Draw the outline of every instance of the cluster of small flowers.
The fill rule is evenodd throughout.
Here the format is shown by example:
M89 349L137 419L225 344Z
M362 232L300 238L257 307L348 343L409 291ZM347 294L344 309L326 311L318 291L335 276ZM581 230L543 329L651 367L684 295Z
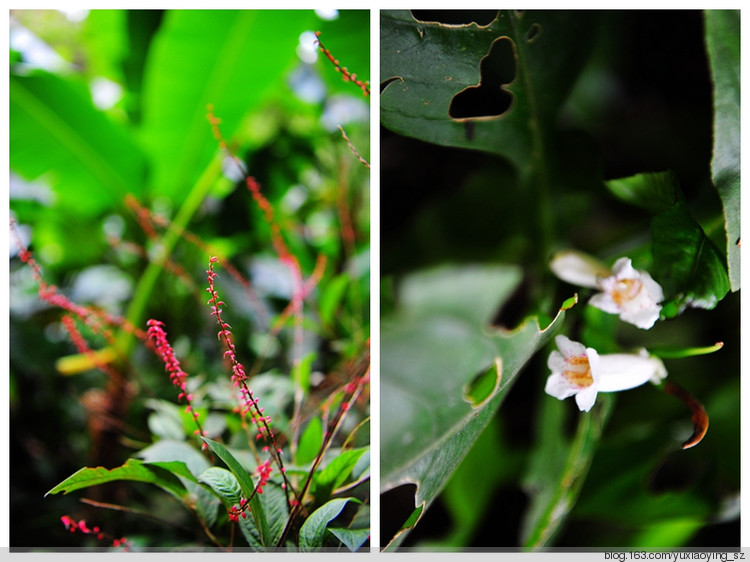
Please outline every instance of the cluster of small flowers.
M267 483L269 479L273 469L270 460L266 460L265 462L257 466L255 472L256 475L259 476L259 481L256 487L257 493L262 494L262 489Z
M161 357L165 365L165 369L169 374L170 379L173 385L179 389L178 400L185 400L186 404L186 412L190 414L198 427L198 429L194 432L198 435L205 435L199 420L199 414L193 409L193 395L187 392L187 379L188 375L183 371L171 345L169 344L166 333L164 329L164 324L160 321L151 319L146 322L148 327L147 334ZM207 446L204 442L201 448L205 449Z
M60 519L66 528L72 533L79 531L85 534L95 535L98 541L100 541L111 538L113 547L123 547L126 551L132 546L129 540L125 537L119 538L113 538L101 531L100 527L96 526L91 529L88 527L85 520L76 521L67 515L63 515Z
M592 348L588 348L559 334L555 340L559 351L553 351L548 358L548 367L551 373L546 382L545 392L561 400L574 396L580 411L589 411L594 403L598 392L613 392L631 389L650 381L657 384L668 375L660 358L650 356L644 348L633 354L614 354L600 355ZM565 251L554 256L550 265L553 272L564 281L586 287L596 288L601 291L590 299L589 304L608 313L617 314L622 320L643 329L650 329L659 317L661 309L660 303L664 297L662 288L647 272L634 269L629 258L618 259L611 270L591 257L577 252Z
M351 81L362 89L363 95L367 96L370 94L369 83L356 78L356 74L350 73L346 67L341 66L338 60L333 57L329 50L325 48L320 39L321 32L317 31L315 34L317 38L317 42L320 46L320 50L329 60L334 66L336 71L342 73L344 81Z
M250 510L249 504L247 499L241 498L239 506L233 506L227 511L230 521L234 522L238 522L240 517L245 518L247 517L247 514Z

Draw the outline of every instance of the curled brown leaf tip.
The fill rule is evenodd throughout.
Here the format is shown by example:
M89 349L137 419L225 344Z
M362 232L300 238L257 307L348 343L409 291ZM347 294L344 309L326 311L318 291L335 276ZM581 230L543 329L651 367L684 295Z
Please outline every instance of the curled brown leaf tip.
M707 431L709 423L709 418L702 404L683 388L670 381L666 381L664 385L665 391L683 401L691 409L694 428L693 433L689 439L682 444L682 449L688 449L698 444L703 438Z

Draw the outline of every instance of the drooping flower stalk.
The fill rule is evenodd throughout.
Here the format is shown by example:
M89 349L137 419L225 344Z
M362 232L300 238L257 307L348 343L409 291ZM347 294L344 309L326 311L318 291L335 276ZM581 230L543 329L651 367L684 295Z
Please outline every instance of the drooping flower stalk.
M98 335L103 336L109 343L114 344L114 338L111 329L115 327L131 333L142 340L146 340L146 333L129 323L126 319L108 313L100 309L79 305L60 293L56 286L47 283L42 273L41 268L34 258L32 252L27 249L16 229L16 219L10 218L10 231L18 250L18 255L22 262L31 268L34 280L39 284L38 293L39 298L50 305L65 310L85 323Z
M153 342L156 351L160 356L165 365L165 370L169 373L170 381L179 389L178 400L184 400L186 404L185 410L192 418L198 429L193 433L199 436L205 436L206 434L200 422L200 415L196 410L193 403L193 395L188 392L187 385L188 374L183 371L171 345L168 340L164 328L164 324L160 321L151 319L147 322L149 339ZM207 449L207 444L203 441L202 446L203 451Z

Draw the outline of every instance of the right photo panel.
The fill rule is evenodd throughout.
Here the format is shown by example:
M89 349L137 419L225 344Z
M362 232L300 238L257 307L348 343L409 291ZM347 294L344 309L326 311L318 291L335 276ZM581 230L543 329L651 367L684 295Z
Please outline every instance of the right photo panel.
M542 11L380 10L381 228L380 440L381 546L385 551L557 550L739 549L740 533L740 11Z

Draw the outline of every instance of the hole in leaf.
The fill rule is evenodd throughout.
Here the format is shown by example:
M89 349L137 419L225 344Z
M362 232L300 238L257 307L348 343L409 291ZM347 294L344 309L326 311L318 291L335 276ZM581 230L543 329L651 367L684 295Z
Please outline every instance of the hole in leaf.
M380 88L380 93L382 94L386 87L390 85L392 83L398 80L402 81L403 83L403 78L398 76L394 77L392 77L387 79L381 83Z
M450 117L458 119L477 117L496 117L507 111L513 100L512 94L503 89L503 85L511 83L516 77L516 64L514 46L511 40L505 36L494 40L489 52L480 62L480 82L478 86L469 87L458 93L453 97L449 110Z
M415 499L417 487L415 484L406 484L391 489L381 494L381 545L388 545L398 533L415 526L424 508L424 504L415 508Z
M495 20L498 14L498 10L412 10L411 12L413 17L420 22L433 22L450 25L467 25L474 23L480 26L487 26Z
M526 41L530 43L534 41L540 34L542 30L541 25L534 23L529 29L526 35Z
M500 385L502 378L502 358L496 358L492 366L486 370L480 373L468 384L464 394L464 399L476 408L482 405L495 394Z

